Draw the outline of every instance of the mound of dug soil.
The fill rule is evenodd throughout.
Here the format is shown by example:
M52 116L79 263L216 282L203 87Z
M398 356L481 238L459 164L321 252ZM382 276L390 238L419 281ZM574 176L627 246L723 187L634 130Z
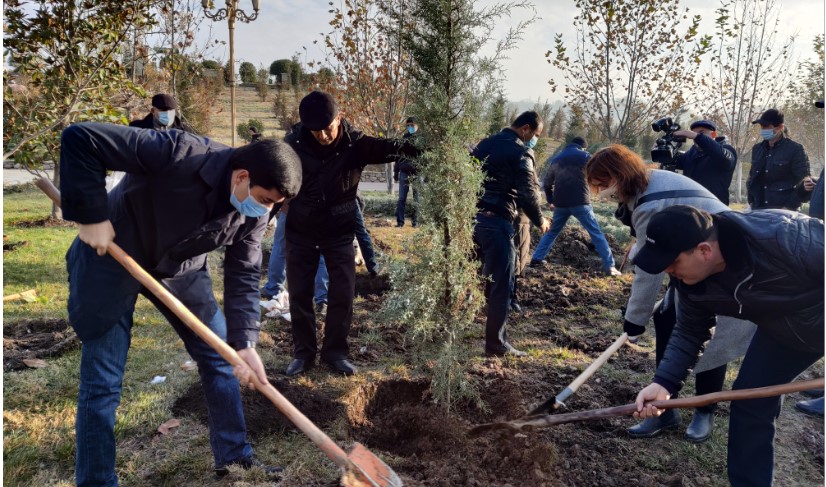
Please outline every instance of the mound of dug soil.
M321 393L296 384L269 378L270 383L297 408L321 429L343 414L343 406ZM290 430L297 431L295 427L265 396L254 390L242 389L242 399L248 435L252 438L260 438ZM200 382L196 382L173 404L172 411L175 416L193 416L204 425L208 424L206 399Z
M597 271L601 270L601 261L597 253L588 233L582 227L574 226L569 223L558 236L548 256L548 260L555 264L563 264L579 270ZM622 260L625 249L619 247L611 234L605 234L618 268ZM532 235L532 244L531 249L535 249L541 236L535 231Z
M50 319L46 320L25 320L3 324L3 365L4 371L11 371L25 369L24 359L42 359L56 357L66 352L80 347L80 342L68 321L59 319Z
M354 428L353 435L355 439L376 450L382 450L393 456L392 466L403 479L406 485L454 485L458 486L497 485L554 485L548 481L557 454L552 445L527 435L474 438L467 438L468 421L459 416L448 413L441 407L432 403L424 383L397 379L363 386L348 399L348 415ZM492 410L508 408L502 401L491 406ZM499 384L501 390L509 389Z

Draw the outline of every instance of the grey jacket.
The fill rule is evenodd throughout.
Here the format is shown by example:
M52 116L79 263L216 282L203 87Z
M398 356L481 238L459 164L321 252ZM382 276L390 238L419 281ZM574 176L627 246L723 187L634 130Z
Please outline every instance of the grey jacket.
M633 259L642 247L645 241L647 226L652 216L665 208L677 205L690 205L714 214L731 210L711 193L696 182L685 176L664 170L651 170L648 187L632 201L628 203L629 210L633 210L632 222L637 234L636 241L628 258ZM651 318L658 296L663 284L664 273L650 274L635 266L631 292L625 315L626 320L640 326L646 326ZM754 332L754 325L747 322L738 320L738 322L717 331L715 339L731 343L733 347L719 347L720 355L709 353L704 356L704 362L697 365L709 370L714 367L708 365L707 361L714 361L718 366L745 353L747 347ZM647 194L673 190L696 190L706 193L708 197L686 197L661 199L646 202L636 208L636 200ZM710 351L719 349L710 345Z

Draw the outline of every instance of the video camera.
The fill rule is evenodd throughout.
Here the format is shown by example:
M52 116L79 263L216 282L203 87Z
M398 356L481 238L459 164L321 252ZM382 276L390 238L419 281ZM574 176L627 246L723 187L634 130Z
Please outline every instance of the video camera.
M664 117L653 122L651 126L654 132L666 132L663 137L656 139L656 146L652 149L651 154L652 161L660 163L661 169L672 171L676 171L676 166L674 163L674 156L684 153L678 150L686 140L683 136L674 136L674 132L680 129L679 125L673 122L672 118Z

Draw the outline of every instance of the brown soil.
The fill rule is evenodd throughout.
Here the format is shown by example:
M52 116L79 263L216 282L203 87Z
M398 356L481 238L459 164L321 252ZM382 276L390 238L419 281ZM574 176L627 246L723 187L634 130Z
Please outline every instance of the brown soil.
M328 397L324 393L282 380L269 378L270 383L286 398L316 425L322 428L335 420L343 414L343 406ZM288 430L297 430L294 426L266 397L254 390L246 389L241 392L248 435L254 439L281 433ZM204 425L208 425L206 400L200 382L196 382L172 405L172 411L175 416L193 416Z
M27 241L4 241L3 246L3 252L9 251L13 251L20 247L28 245L30 243Z
M73 222L61 219L56 219L49 216L48 217L32 220L23 220L11 221L9 225L23 228L42 227L50 228L57 227L74 227L77 225Z
M80 342L67 320L53 319L47 320L25 320L3 324L3 364L4 372L28 368L21 360L25 359L43 359L56 357L66 352L80 347Z

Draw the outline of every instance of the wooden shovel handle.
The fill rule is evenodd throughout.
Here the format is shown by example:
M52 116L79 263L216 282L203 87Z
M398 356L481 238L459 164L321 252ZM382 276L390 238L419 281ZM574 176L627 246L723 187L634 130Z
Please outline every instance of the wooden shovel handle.
M557 395L548 399L544 402L529 412L527 416L550 412L557 409L564 401L575 393L581 385L591 377L628 339L628 333L623 333L608 348L561 392Z
M179 300L148 273L113 241L106 251L117 261L139 282L159 299L188 327L231 364L247 366L238 353L205 325ZM345 451L334 442L270 384L261 383L257 376L252 374L254 387L266 397L294 424L306 435L340 468L351 469L350 462ZM60 206L60 192L47 178L41 178L34 184L46 193L56 205Z
M824 389L824 381L822 377L810 380L758 388L724 391L697 396L680 398L671 400L653 401L646 403L661 409L694 408L719 402L762 398L780 395L812 389ZM479 432L501 428L518 430L557 425L580 421L630 415L636 411L636 404L628 404L622 406L565 414L536 416L505 423L482 425L473 429L472 432Z

